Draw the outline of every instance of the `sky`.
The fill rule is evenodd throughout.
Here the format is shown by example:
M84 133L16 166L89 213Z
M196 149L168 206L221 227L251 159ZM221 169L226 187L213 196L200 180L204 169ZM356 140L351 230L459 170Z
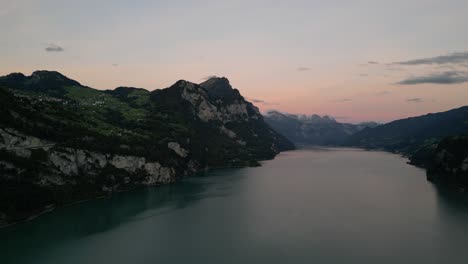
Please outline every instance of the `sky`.
M286 1L264 0L167 0L163 1L83 0L78 1L58 0L0 0L0 75L18 71L28 75L36 70L55 70L88 86L99 89L112 89L119 86L141 87L150 90L168 87L180 79L199 83L209 76L224 76L248 99L252 101L263 111L274 109L295 114L328 114L343 122L377 121L382 122L434 112L440 112L468 104L468 0L395 0L391 1L371 0L292 0Z

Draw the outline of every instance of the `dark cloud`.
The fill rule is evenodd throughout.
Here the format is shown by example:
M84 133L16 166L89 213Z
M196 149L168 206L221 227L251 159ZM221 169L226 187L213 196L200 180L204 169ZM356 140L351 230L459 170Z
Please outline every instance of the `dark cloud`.
M46 52L63 52L64 50L64 48L58 45L54 44L48 44L48 45L45 49Z
M111 65L115 67L119 66L119 64L115 63Z
M366 61L368 62L358 64L359 66L363 66L365 67L373 65L377 65L381 64L377 61Z
M392 63L394 64L407 65L418 65L439 64L462 64L468 62L468 51L464 51L466 52L457 52L446 55L439 56L426 58L410 60L406 61Z
M397 83L401 85L413 85L430 83L433 84L454 84L468 82L468 72L452 71L445 71L447 72L435 73L424 76L410 77Z
M299 72L308 71L311 69L307 67L298 67L297 69Z
M421 98L410 98L406 100L406 102L413 103L421 103L425 101Z
M339 120L348 120L352 118L349 116L333 116L334 119Z
M246 98L250 101L255 104L261 104L266 106L269 105L281 105L278 103L272 102L268 102L264 100L260 99L252 98Z
M207 76L203 78L200 79L203 80L205 81L213 78L218 78L218 76L214 75L210 75L208 76Z
M260 99L252 99L250 100L254 103L265 103L265 101Z

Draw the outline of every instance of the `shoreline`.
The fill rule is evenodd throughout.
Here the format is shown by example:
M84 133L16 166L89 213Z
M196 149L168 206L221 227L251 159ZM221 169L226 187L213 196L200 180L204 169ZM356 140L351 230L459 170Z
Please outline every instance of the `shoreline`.
M154 188L167 185L173 184L177 184L181 179L189 177L193 177L200 174L215 170L228 169L253 168L262 166L260 162L275 159L278 154L289 151L298 150L294 149L292 150L288 150L282 151L276 154L273 158L269 159L255 160L256 164L251 164L247 163L243 165L231 165L212 167L206 167L201 169L193 174L180 177L177 181L166 183L158 183L151 185L139 185L132 188L125 189L112 191L105 195L100 195L93 197L88 197L84 199L58 205L48 205L43 209L36 212L18 221L13 222L4 224L0 223L0 229L7 228L15 225L32 221L48 213L52 212L56 209L63 208L71 206L78 204L100 199L111 197L113 193L121 193L146 188Z

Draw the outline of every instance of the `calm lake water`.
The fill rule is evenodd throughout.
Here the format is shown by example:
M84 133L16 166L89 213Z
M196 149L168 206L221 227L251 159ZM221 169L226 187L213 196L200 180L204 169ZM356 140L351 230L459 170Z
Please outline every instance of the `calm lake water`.
M468 200L465 194L439 189L425 180L425 171L406 164L406 159L389 153L347 149L314 149L282 153L275 160L263 162L263 167L213 171L203 176L188 178L175 185L142 189L59 209L32 221L0 229L0 263L113 263L373 263L468 263Z

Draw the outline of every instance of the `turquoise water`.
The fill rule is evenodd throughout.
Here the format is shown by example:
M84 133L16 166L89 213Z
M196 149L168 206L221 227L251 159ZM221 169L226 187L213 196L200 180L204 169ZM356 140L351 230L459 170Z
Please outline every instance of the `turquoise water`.
M0 229L0 263L241 263L468 263L468 201L466 195L437 188L426 181L424 171L406 164L406 159L388 153L346 149L312 149L282 153L274 160L263 162L263 167L251 168L218 170L199 177L188 178L174 185L141 189L58 209L32 221Z

